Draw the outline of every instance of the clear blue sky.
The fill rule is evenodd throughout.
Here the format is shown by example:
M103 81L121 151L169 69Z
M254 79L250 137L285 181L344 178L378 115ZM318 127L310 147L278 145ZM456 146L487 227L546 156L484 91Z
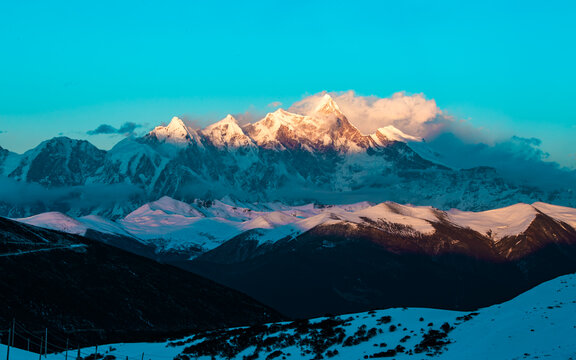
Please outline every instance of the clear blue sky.
M184 115L202 122L251 109L264 112L268 103L278 101L289 104L305 95L325 90L334 91L354 90L361 95L388 96L397 91L421 93L436 100L440 107L496 134L537 137L543 140L542 148L564 164L576 165L576 105L576 1L393 1L270 1L256 2L234 1L4 1L0 2L0 132L0 146L22 152L59 133L76 138L87 138L100 147L107 148L120 139L102 135L89 137L85 133L103 123L118 127L127 120L153 127L175 115Z

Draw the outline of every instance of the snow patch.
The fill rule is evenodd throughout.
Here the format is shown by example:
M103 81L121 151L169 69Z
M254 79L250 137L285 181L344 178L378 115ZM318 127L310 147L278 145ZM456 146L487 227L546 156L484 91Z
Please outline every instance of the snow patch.
M516 204L514 205L498 209L480 212L467 212L454 209L448 211L447 214L450 221L460 226L469 228L478 232L483 235L489 234L496 242L505 237L519 235L525 231L536 217L537 213L536 209L532 205L524 204Z

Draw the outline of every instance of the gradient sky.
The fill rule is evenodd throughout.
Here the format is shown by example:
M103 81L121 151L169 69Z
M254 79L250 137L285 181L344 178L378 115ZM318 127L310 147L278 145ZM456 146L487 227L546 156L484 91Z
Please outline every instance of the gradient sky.
M106 135L89 136L85 133L103 123L118 127L129 120L150 128L179 114L205 125L230 113L252 112L265 113L270 102L279 101L286 107L304 96L322 91L354 90L361 95L389 96L398 91L421 93L437 101L439 107L498 137L517 136L542 138L542 148L563 165L576 166L576 89L576 3L572 1L479 1L474 3L459 1L313 1L267 1L263 2L221 1L143 1L2 1L0 5L0 145L16 152L22 152L59 133L75 138L86 138L101 148L108 148L121 137Z

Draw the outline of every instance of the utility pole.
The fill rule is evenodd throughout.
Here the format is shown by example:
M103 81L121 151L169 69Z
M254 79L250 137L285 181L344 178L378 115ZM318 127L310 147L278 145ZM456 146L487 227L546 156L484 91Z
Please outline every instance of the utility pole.
M11 346L14 347L15 330L15 318L13 318L12 331L12 335Z
M80 347L78 344L77 359L77 360L81 359L81 356Z
M98 353L98 346L96 343L95 348L95 355L99 354Z
M43 337L41 337L40 346L39 356L39 360L41 360L42 354L42 348L44 341Z
M141 359L143 360L144 358L144 351L142 354L142 358Z
M30 349L30 340L28 337L27 342L27 350L29 353Z
M65 354L65 360L67 360L67 354L69 342L69 341L68 337L66 341Z
M11 335L11 330L13 329L9 329L8 333L7 350L7 358L5 359L9 360L10 349Z
M44 350L45 354L45 359L47 356L47 348L48 344L47 340L48 332L46 327L45 334L45 346Z

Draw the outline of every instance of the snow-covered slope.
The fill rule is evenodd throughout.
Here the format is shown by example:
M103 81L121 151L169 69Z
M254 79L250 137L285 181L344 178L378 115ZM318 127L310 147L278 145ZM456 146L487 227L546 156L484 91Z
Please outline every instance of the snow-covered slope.
M25 218L14 219L14 220L28 224L48 229L60 231L73 234L84 235L87 229L87 227L79 221L62 213L56 212L47 212L49 213L44 213Z
M566 223L571 226L576 228L576 213L573 208L558 206L539 202L532 204L534 208L556 219Z
M377 145L382 146L386 146L388 142L394 141L409 142L422 142L423 140L422 138L416 137L405 133L393 126L390 125L385 127L377 129L375 133L370 135L370 137Z
M533 221L538 213L534 206L526 204L517 204L508 207L481 212L465 212L453 209L448 212L448 218L454 223L464 227L468 227L482 234L486 234L490 237L497 241L504 237L516 235L523 233ZM576 213L573 208L571 213ZM548 214L554 217L553 214Z
M218 331L194 335L178 340L154 343L130 343L99 346L99 353L114 356L119 359L140 359L143 353L145 358L171 359L179 355L181 360L196 359L200 360L217 359L245 359L256 353L260 359L292 359L313 358L320 353L324 358L343 359L359 359L385 357L398 359L427 358L448 360L473 359L572 359L576 351L576 328L573 315L576 311L576 275L566 275L547 282L507 302L470 313L420 308L398 308L287 323L279 323L253 327ZM38 355L12 349L19 360L36 359ZM94 353L94 347L80 349L83 357ZM64 354L50 354L47 359L60 359ZM5 357L6 345L0 345L0 357Z

